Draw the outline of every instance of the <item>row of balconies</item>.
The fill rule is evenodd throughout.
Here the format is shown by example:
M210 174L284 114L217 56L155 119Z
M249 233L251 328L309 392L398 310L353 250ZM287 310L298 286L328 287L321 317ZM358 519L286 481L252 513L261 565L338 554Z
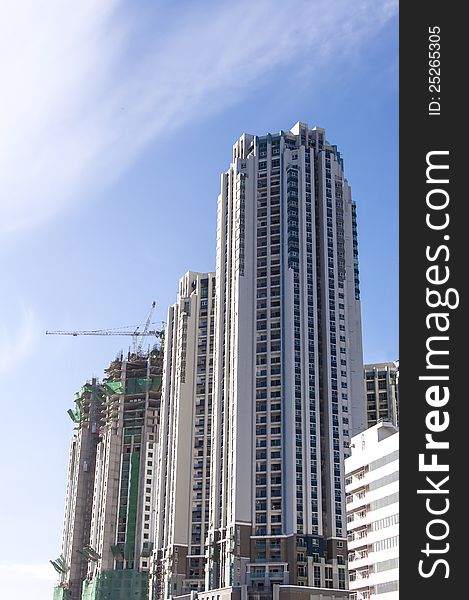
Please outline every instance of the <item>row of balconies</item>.
M354 473L347 475L345 482L346 486L351 486L353 489L361 486L362 488L365 484L365 478L368 472L366 468L362 468Z
M370 590L367 588L362 590L350 592L349 596L349 600L368 600L370 597Z
M366 489L362 489L358 491L350 494L346 496L346 502L347 504L351 504L352 502L356 502L362 500L366 497L366 493L367 491Z

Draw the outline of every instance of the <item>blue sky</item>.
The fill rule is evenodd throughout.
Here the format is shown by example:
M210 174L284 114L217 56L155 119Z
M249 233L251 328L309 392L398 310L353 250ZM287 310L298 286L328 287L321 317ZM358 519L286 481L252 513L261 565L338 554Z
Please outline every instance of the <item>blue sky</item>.
M0 63L2 75L2 110L0 114L0 259L3 289L0 299L0 367L2 408L0 454L2 478L0 572L0 598L50 600L55 574L47 560L59 556L71 422L66 414L76 390L93 375L98 376L120 350L129 346L129 338L44 336L45 329L88 329L116 327L144 322L152 300L157 300L156 320L165 320L167 306L174 300L179 278L186 270L214 270L216 203L221 173L229 165L232 143L244 132L260 134L288 129L298 120L326 128L328 140L339 146L358 211L364 354L367 362L398 358L397 200L398 82L397 2L391 1L294 0L218 1L83 0L79 3L60 0L8 0L0 5Z

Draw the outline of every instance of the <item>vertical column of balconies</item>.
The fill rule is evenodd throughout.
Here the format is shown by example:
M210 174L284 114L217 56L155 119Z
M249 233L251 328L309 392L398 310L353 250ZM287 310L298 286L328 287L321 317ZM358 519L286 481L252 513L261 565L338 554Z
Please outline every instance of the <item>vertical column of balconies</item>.
M368 584L369 568L369 545L368 541L369 525L367 518L367 494L368 490L367 479L367 469L365 465L352 474L348 475L346 480L347 490L346 505L347 503L348 555L349 577L354 589L351 595L356 600L367 600L370 596L370 589Z
M258 536L281 533L282 481L281 462L281 331L280 282L281 278L280 249L280 138L270 144L271 140L260 139L258 150L256 205L256 396L256 428L255 432L256 444L255 515L254 534Z
M196 589L203 589L203 582L205 575L205 556L204 547L209 525L209 512L211 465L210 457L211 451L212 419L213 369L215 279L210 275L197 277L197 285L199 297L197 307L197 339L196 376L194 425L192 439L192 475L191 486L192 508L190 524L190 536L187 571L188 575L187 590Z
M321 500L320 489L320 438L319 393L318 386L319 380L317 358L318 334L317 295L317 277L315 255L316 248L315 209L313 198L315 178L314 165L314 150L309 147L304 150L305 190L305 245L305 263L306 297L304 301L304 329L308 332L305 362L305 369L307 363L307 387L308 391L307 406L309 441L309 467L310 513L305 532L315 535L322 533L320 529L319 514ZM310 137L312 132L308 132ZM311 144L311 136L309 140Z

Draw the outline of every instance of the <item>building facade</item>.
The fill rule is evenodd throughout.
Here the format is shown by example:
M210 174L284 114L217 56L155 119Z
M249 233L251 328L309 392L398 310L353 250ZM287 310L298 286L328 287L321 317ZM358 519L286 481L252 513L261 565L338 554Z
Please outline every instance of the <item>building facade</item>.
M291 131L259 137L245 134L234 144L232 163L222 178L218 202L216 288L217 299L214 386L212 474L209 535L207 541L206 589L246 585L257 592L271 594L274 583L342 589L347 586L344 457L348 457L351 436L365 428L356 212L338 148L326 141L324 130L297 123Z
M205 579L205 540L208 528L211 467L212 414L215 298L215 274L188 272L180 281L177 301L168 311L162 396L161 421L159 440L159 483L156 528L157 551L154 555L152 583L152 597L162 599L204 589Z
M371 427L381 420L391 421L397 428L399 425L399 361L370 364L364 365L364 378L367 412L367 427Z
M374 598L385 600L397 600L399 596L398 588L399 570L399 437L397 428L390 422L383 421L352 438L352 455L345 460L347 503L348 558L350 582L350 600L366 600Z
M237 600L248 600L253 597L259 600L269 598L272 600L349 600L348 590L340 590L329 588L322 588L301 586L294 586L278 584L274 584L270 594L258 592L254 594L248 590L246 585L233 588L225 588L217 591L216 597L211 591L202 592L197 595L198 600ZM191 596L179 597L178 600L192 600Z

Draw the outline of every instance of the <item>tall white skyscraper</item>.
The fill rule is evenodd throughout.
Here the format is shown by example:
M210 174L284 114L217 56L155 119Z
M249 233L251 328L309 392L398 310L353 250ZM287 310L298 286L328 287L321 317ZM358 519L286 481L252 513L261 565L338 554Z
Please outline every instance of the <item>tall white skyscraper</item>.
M207 546L206 589L243 585L268 592L275 582L343 589L346 585L346 544L344 458L349 455L350 437L365 428L366 419L364 398L357 240L355 208L337 147L326 141L325 130L298 123L290 131L261 137L245 134L234 144L232 164L222 178L218 207L216 285L217 307L216 322L210 524Z

